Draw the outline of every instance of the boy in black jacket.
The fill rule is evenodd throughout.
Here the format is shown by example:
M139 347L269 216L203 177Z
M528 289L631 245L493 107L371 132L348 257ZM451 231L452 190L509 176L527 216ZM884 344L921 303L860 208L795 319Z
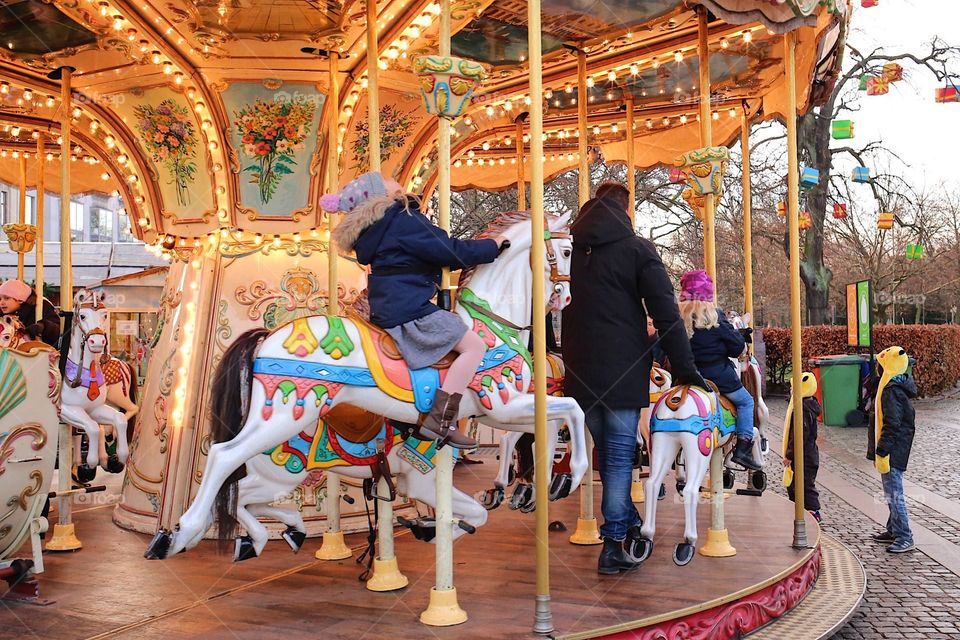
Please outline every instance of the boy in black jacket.
M875 465L881 475L885 497L890 511L886 530L873 536L876 542L891 543L886 550L891 553L903 553L915 549L912 533L910 529L901 476L906 471L915 431L915 412L911 400L917 396L917 389L914 382L906 373L909 361L906 351L900 347L891 347L878 354L877 359L883 370L876 398L876 442Z

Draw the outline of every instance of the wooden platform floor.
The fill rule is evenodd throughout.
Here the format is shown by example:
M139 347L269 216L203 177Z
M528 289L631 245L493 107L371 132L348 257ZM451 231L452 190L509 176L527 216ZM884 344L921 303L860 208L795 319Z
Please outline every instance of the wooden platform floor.
M460 603L470 616L468 623L450 629L421 626L417 616L426 607L433 580L434 548L407 535L397 537L397 557L411 585L396 593L371 593L358 581L359 567L354 561L324 562L312 559L320 541L309 539L299 555L292 555L284 542L270 542L261 558L234 564L229 556L218 556L211 542L162 562L142 559L149 537L117 528L110 520L112 507L94 508L76 514L77 531L85 548L70 554L45 554L46 572L40 576L44 596L57 602L46 607L17 604L0 605L0 638L19 638L168 640L172 638L258 639L487 638L532 638L535 581L533 532L535 515L510 511L504 504L475 536L466 536L456 544L456 579ZM698 556L687 567L677 568L671 560L672 548L682 535L682 504L672 494L660 504L655 555L638 570L622 577L604 578L595 573L598 547L577 547L567 542L570 531L551 533L551 578L554 620L558 636L597 630L704 604L765 582L803 561L808 553L791 549L792 504L770 492L761 498L734 496L726 501L727 526L738 555L720 560ZM485 465L457 466L456 484L470 493L493 484L495 459L485 456ZM573 528L578 511L577 497L551 504L551 517ZM710 507L704 502L699 510L699 533L705 539ZM350 536L347 543L357 549L363 544L362 536ZM811 517L807 528L815 541L818 529Z

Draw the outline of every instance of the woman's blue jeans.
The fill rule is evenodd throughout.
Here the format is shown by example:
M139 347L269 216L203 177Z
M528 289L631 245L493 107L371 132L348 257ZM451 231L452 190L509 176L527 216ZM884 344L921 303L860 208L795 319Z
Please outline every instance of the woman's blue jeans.
M737 407L736 426L736 432L739 439L753 440L754 430L754 411L755 403L753 397L742 385L738 390L731 393L723 394Z
M598 470L602 483L602 499L601 510L604 520L599 531L602 537L617 540L624 540L629 528L641 522L639 514L631 499L631 489L633 462L637 441L637 433L640 409L610 409L596 405L585 412L586 424L592 436L597 457Z

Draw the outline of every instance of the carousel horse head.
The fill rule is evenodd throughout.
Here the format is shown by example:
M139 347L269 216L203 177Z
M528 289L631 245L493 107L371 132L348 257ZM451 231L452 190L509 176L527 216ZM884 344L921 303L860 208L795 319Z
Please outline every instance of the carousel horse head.
M15 315L5 315L0 318L0 348L14 348L23 342L28 339L26 333L25 328L21 321Z
M80 289L76 294L74 300L74 317L73 326L79 333L82 346L94 354L102 354L106 352L107 346L107 336L106 329L108 325L108 312L103 303L103 294L99 292L93 292L86 289Z

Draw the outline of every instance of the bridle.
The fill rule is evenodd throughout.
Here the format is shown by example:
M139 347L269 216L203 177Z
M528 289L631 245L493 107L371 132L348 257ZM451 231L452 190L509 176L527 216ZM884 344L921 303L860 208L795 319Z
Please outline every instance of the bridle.
M64 374L64 378L69 388L76 388L80 386L82 381L83 368L83 363L87 342L91 336L102 335L105 337L105 343L108 338L105 330L98 326L90 331L84 331L81 324L77 322L71 332L71 340L73 330L79 329L81 338L80 343L80 352L77 363L77 368L76 377L72 379L68 376ZM105 308L103 304L95 302L85 302L77 305L76 312L78 313L85 309L100 310ZM110 359L109 352L105 344L104 350L100 357L100 364L105 365Z
M552 240L559 239L568 239L572 237L568 227L561 231L551 231L548 226L547 220L544 218L544 232L546 259L550 269L550 281L554 285L553 290L558 293L562 289L561 283L570 282L571 279L569 274L564 275L559 273L557 257L552 244Z

